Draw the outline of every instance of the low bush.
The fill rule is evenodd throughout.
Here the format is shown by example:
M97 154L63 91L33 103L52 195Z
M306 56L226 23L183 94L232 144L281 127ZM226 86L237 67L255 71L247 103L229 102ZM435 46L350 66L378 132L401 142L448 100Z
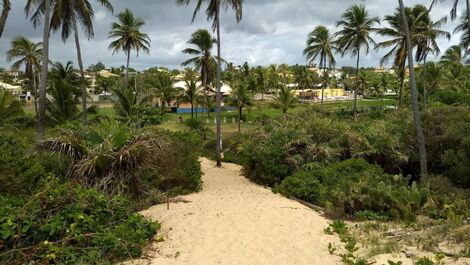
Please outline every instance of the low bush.
M141 256L144 244L155 235L159 225L129 211L130 203L126 198L119 196L109 197L95 189L86 189L77 184L69 182L61 183L53 178L48 178L36 193L28 197L12 197L6 196L0 197L0 263L15 264L22 264L34 262L41 264L99 264L118 261L128 258Z
M392 176L384 173L382 168L370 164L366 161L361 159L350 159L323 167L319 165L313 166L308 170L300 171L285 179L275 190L288 196L292 196L325 207L328 213L335 217L355 216L361 218L385 219L384 215L388 219L413 220L429 199L429 189L416 185L408 187L408 181L398 176Z

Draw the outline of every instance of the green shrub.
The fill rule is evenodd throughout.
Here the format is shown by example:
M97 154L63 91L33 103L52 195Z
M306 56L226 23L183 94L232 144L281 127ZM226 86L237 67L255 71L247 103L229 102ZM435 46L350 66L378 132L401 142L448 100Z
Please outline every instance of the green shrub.
M98 264L117 261L132 257L137 257L141 255L143 245L154 236L159 226L158 224L148 221L141 216L129 212L130 203L126 198L118 196L110 197L94 189L86 189L77 184L68 182L63 184L50 177L47 183L43 184L37 193L27 198L15 197L0 197L0 263L19 264L30 262L61 264Z
M322 187L320 180L316 178L316 176L311 175L307 172L302 171L295 174L284 179L280 185L275 188L275 191L279 192L284 195L290 197L290 196L309 202L318 202Z
M34 152L33 147L34 140L28 139L17 134L18 133L4 131L0 133L0 194L4 193L17 194L28 194L35 188L38 182L48 174L59 175L66 173L68 162L60 159L56 156L45 155Z

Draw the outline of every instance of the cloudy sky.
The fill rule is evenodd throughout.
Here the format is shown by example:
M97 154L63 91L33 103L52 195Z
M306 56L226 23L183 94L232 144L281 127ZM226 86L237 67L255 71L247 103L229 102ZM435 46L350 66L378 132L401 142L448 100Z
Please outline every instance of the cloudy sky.
M308 32L318 25L327 25L332 31L336 30L335 24L344 10L352 4L364 3L372 15L382 17L393 12L397 5L397 1L391 0L245 0L243 20L240 24L236 23L233 13L229 10L222 18L222 57L238 66L246 61L251 65L288 64L305 64L305 59L302 54ZM156 66L163 66L171 68L181 68L180 64L187 58L182 52L191 33L200 28L210 28L211 23L207 22L202 12L195 22L191 23L193 6L177 6L174 0L109 0L114 4L115 14L129 7L136 16L145 19L146 25L141 29L151 37L152 46L149 54L141 53L138 58L134 54L131 59L131 66L140 69ZM101 61L108 66L119 66L124 64L126 58L122 53L114 55L108 49L109 41L107 37L111 23L115 20L115 16L107 12L101 7L93 3L95 10L95 38L91 40L81 39L82 50L85 66ZM5 51L9 48L12 37L23 35L35 41L41 41L42 30L33 28L32 24L25 18L23 1L12 0L13 8L8 20L4 34L0 40L0 67L10 67L5 58ZM51 60L65 62L69 60L76 62L76 54L73 39L63 42L58 34L51 36ZM368 56L363 55L362 66L377 66L380 58L385 51L372 51ZM446 1L433 10L432 16L437 19L448 14L451 1ZM442 51L459 41L459 35L454 34L451 41L440 40ZM354 65L354 59L347 56L342 58L338 55L338 66ZM423 4L428 5L432 0L405 0L405 5ZM449 22L444 29L451 31L455 28L455 22ZM383 40L376 36L377 41ZM461 11L465 10L463 5Z

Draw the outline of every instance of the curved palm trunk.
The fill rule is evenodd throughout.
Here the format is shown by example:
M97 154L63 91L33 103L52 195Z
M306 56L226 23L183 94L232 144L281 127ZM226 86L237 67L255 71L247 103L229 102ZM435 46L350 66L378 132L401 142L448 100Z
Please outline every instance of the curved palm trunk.
M50 25L50 11L51 7L50 4L50 0L45 0L44 20L43 37L42 65L41 72L39 94L38 122L37 135L37 143L41 142L44 138L46 126L46 92L48 71L49 57L49 47Z
M404 7L403 0L399 0L400 7L403 21L405 26L405 31L408 53L408 61L410 72L410 80L412 100L412 106L415 128L417 133L418 147L419 147L420 163L421 177L422 179L426 178L427 174L427 156L424 135L421 122L421 114L419 108L418 95L416 83L414 67L411 42L410 33Z
M81 80L82 100L82 120L85 125L87 122L87 92L85 76L80 46L78 29L75 15L72 15L72 22L74 33L75 42L77 55L77 58L79 66Z
M9 13L11 9L11 5L10 0L3 0L3 7L2 12L0 16L0 39L2 35L2 34L4 30Z
M217 41L217 54L218 56L217 61L218 67L217 65L216 86L216 105L217 103L216 112L216 148L217 166L220 167L222 166L221 161L222 140L221 137L221 87L220 83L221 75L221 54L220 19L220 0L217 3L216 19Z
M354 90L354 98L353 113L355 117L357 113L357 92L359 84L358 79L359 81L359 71L360 53L360 47L357 47L357 56L356 73L356 84Z

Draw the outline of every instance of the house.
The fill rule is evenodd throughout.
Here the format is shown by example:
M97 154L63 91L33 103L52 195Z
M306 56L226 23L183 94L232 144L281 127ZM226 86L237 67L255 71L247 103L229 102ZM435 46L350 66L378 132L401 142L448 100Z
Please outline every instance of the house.
M23 94L23 90L21 86L11 85L6 83L0 82L0 89L5 90L11 93L12 95L19 96Z

